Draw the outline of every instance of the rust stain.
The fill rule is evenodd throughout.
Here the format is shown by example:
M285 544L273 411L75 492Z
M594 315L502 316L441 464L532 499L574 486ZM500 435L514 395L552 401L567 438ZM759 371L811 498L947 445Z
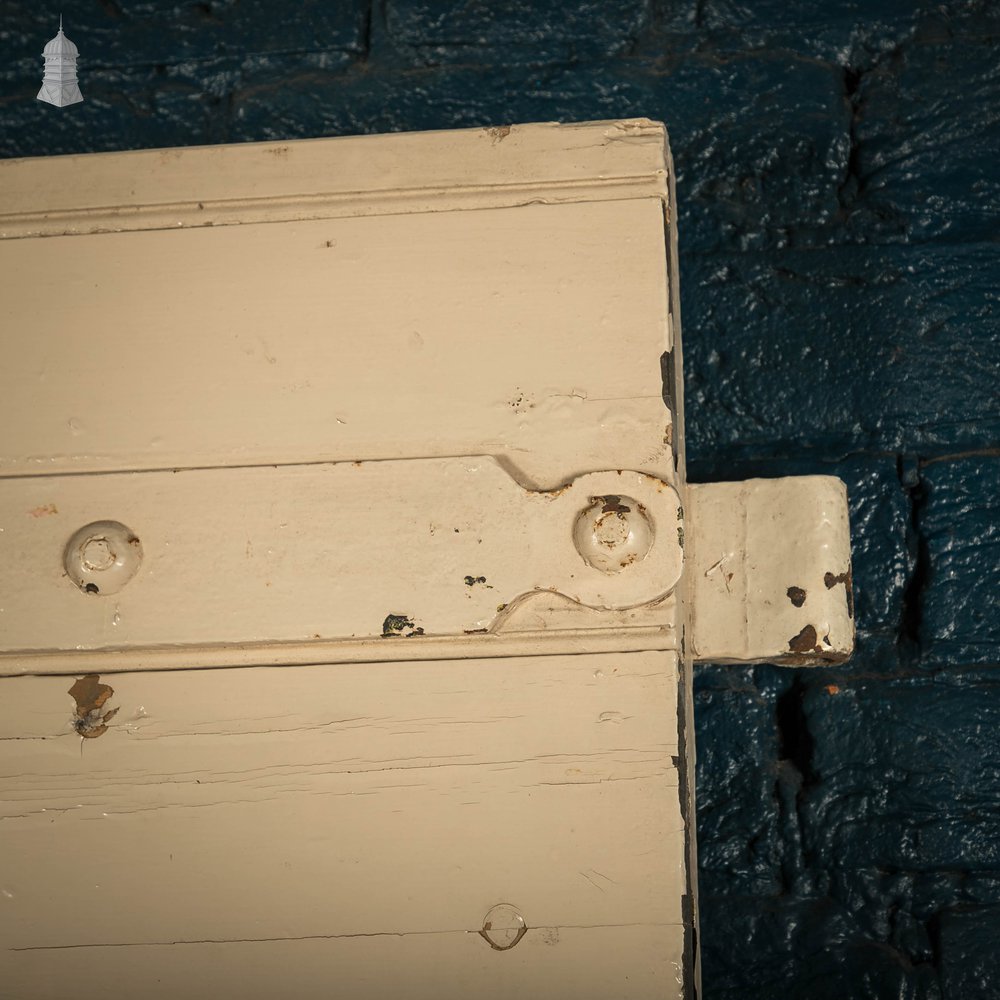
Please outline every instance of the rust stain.
M490 136L493 146L503 141L511 132L511 125L488 127L483 130Z
M839 694L841 689L838 685L834 684L829 684L824 689L828 695L833 696Z
M849 657L847 653L831 650L822 651L812 650L805 653L792 653L774 658L771 662L778 665L800 666L819 663L838 664L844 663Z
M103 711L105 705L115 692L111 686L101 683L99 674L90 674L76 680L68 692L75 700L77 704L73 727L83 738L97 738L107 731L107 724L119 709L115 708Z
M34 518L38 518L46 516L50 516L58 513L58 509L54 503L44 504L28 511L29 515Z
M818 637L815 627L811 624L805 626L797 635L789 639L788 645L791 652L798 654L816 653L823 652L817 641Z
M838 574L834 574L828 571L824 576L824 583L829 590L839 583L843 583L845 587L848 615L852 620L854 616L854 600L853 589L852 568L849 566L845 572Z
M787 589L786 593L792 604L796 607L802 607L806 599L806 591L800 587L792 586Z
M602 510L602 514L612 513L623 514L631 512L631 508L621 503L621 497L617 495L602 496L592 498L592 502L599 502L603 503Z

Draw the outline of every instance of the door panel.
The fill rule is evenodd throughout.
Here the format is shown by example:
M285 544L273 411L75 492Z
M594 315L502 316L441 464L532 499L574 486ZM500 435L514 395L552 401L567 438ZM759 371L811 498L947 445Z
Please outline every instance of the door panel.
M0 265L9 282L2 309L5 365L0 370L0 935L4 990L17 997L197 996L298 997L693 997L696 983L689 614L684 559L682 397L672 170L662 125L635 120L0 161ZM74 578L72 540L108 521L121 523L138 560L113 592ZM651 549L596 571L585 545L617 546L646 519ZM586 510L598 518L590 544L577 528Z

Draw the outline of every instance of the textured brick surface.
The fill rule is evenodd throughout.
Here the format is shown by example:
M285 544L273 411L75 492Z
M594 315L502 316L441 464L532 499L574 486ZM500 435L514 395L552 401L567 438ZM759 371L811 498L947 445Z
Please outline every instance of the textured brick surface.
M506 3L468 2L461 0L388 0L385 7L386 28L402 58L417 65L432 66L450 63L506 63L549 64L554 62L603 59L627 53L651 21L650 0L618 0L614 4L601 0L581 0L569 4L555 0L512 0Z
M1000 654L995 641L1000 612L1000 454L963 457L930 463L923 471L924 489L920 501L921 537L928 569L927 583L922 595L920 639L928 661L944 668L950 663L1000 663Z
M682 261L690 416L689 445L698 457L716 452L790 454L812 446L828 456L860 450L921 454L975 447L1000 437L1000 409L995 378L1000 369L1000 338L996 333L1000 309L1000 244L836 249L749 254L698 254Z
M693 478L705 480L820 472L843 476L851 496L859 648L852 661L835 669L796 671L769 666L700 668L696 680L700 869L705 997L724 1000L972 1000L1000 996L1000 415L1000 249L1000 6L990 0L800 0L625 0L284 3L242 0L168 3L66 0L66 33L78 44L84 104L60 110L36 102L43 46L58 16L36 4L0 2L0 155L6 156L639 115L667 121L678 171L690 461Z

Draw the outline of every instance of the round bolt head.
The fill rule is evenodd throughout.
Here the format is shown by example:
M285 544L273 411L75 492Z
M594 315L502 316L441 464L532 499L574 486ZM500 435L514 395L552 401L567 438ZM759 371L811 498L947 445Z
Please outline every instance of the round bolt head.
M574 541L578 552L588 565L610 575L621 572L629 566L645 558L652 546L654 538L653 526L644 506L630 497L609 495L592 497L590 505L578 514L574 527Z
M70 539L64 552L64 565L68 576L83 593L98 595L112 594L121 590L137 571L142 559L142 548L139 539L129 528L117 521L97 521L80 528Z
M495 951L505 951L514 947L526 933L528 928L522 915L512 904L500 903L491 908L484 919L483 926L479 933Z

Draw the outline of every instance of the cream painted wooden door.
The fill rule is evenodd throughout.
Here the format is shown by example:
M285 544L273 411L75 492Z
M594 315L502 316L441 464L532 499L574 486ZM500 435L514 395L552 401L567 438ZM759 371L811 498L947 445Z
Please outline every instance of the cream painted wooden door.
M671 165L662 125L633 120L0 161L0 271L4 279L0 418L0 995L20 998L155 997L692 997L696 981L690 657L750 659L774 651L749 611L756 598L740 573L755 492L701 494L685 486ZM839 655L845 642L826 611L823 639L785 651L800 661ZM692 615L693 592L733 627L722 637ZM844 534L836 488L809 515ZM777 542L755 548L765 563Z

